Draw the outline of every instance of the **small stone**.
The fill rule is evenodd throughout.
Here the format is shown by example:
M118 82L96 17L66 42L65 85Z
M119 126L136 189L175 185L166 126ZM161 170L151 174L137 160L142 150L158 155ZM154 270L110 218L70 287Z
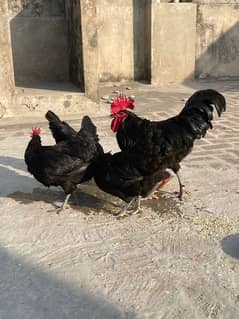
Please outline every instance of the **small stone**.
M128 90L132 90L132 88L131 87L127 87L124 89Z
M134 95L130 95L130 96L127 97L134 100L135 98L135 96Z
M115 90L111 92L115 94L120 94L120 91L119 90Z
M102 96L101 99L106 100L107 100L111 97L107 96Z

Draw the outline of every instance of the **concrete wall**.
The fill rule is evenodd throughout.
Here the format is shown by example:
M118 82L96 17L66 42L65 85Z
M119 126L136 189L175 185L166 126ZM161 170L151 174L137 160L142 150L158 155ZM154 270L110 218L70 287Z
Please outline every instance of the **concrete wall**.
M186 78L194 75L195 59L196 27L196 5L183 3L179 4L158 3L157 1L153 1L152 6L152 29L151 48L152 52L151 59L151 69L152 83L159 84L159 83L180 82Z
M233 5L222 4L218 5L198 5L197 24L197 39L196 62L196 77L202 78L211 77L217 78L226 77L239 77L239 5Z
M97 0L80 0L81 10L82 34L84 70L84 78L85 94L93 100L98 102L99 96L98 97L99 89L99 49L98 33L97 14Z
M198 3L201 4L238 4L239 2L238 0L193 0L192 2Z
M70 80L84 88L87 96L97 101L99 81L103 81L127 79L151 79L153 83L181 82L194 76L196 70L196 77L239 77L239 4L161 3L157 0L39 0L0 0L0 95L12 94L14 90L14 82L12 56L14 63L15 78L18 84L32 85L33 81L56 81L69 79L69 64L70 66ZM11 27L11 38L10 33L9 22Z
M146 67L145 63L147 42L146 41L146 34L147 30L146 21L146 7L149 1L145 0L119 0L115 1L109 0L97 0L97 13L99 57L99 79L102 81L126 79L144 79L146 76Z
M68 29L69 56L69 62L70 70L69 68L70 75L70 79L74 84L78 86L84 91L84 74L83 63L82 32L81 9L80 0L73 1L71 0L65 0L65 4L66 18Z
M13 67L12 62L11 49L10 32L7 14L8 14L8 11L7 0L1 0L0 3L0 95L9 95L13 94L14 90L14 89ZM1 100L0 102L0 110L1 108ZM1 109L0 112L1 114Z
M60 0L30 0L26 1L16 0L8 0L11 35L15 80L18 84L42 81L67 81L69 78L69 63L68 52L67 33L64 12L64 1Z

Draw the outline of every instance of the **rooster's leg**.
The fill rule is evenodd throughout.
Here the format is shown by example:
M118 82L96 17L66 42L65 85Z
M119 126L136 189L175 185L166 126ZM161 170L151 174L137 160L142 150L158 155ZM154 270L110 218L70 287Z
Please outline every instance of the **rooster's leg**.
M147 196L147 197L142 198L141 200L148 200L157 199L159 198L158 193L157 195L159 189L163 188L165 184L166 185L169 182L171 178L171 174L167 171L165 171L162 178L154 187Z
M147 196L147 197L142 198L141 200L148 200L157 199L159 198L157 194L157 191L159 187L158 186L159 183L156 184L156 185Z
M184 189L184 186L181 181L179 174L179 172L175 172L176 176L178 180L179 186L179 198L182 202L184 191L185 193Z

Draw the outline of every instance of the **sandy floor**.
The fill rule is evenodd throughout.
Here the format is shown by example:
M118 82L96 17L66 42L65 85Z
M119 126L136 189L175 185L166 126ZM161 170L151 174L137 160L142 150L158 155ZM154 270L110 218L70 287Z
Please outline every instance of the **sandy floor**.
M78 195L80 206L72 208L58 216L52 210L54 204L60 205L65 196L60 188L47 189L37 182L27 173L23 158L24 151L29 139L28 132L33 124L0 127L0 209L1 215L0 240L0 319L6 319L74 318L87 319L140 318L144 319L211 318L238 319L239 299L239 217L238 213L239 191L238 107L239 91L231 85L219 87L226 95L229 107L226 115L221 119L216 121L215 127L204 141L196 144L192 154L183 162L181 174L189 194L182 204L173 196L166 196L178 190L176 179L174 177L159 199L144 203L143 212L139 215L120 220L112 216L112 212L118 210L121 204L119 200L101 192L91 183L80 190ZM165 117L178 111L183 103L183 98L190 96L189 90L179 90L156 88L141 89L136 87L131 90L136 96L140 112L153 119ZM117 150L115 138L109 130L110 118L95 118L103 146L111 150ZM44 129L42 137L43 143L53 143L48 130ZM77 128L81 119L69 122ZM111 92L110 88L104 88L104 94Z

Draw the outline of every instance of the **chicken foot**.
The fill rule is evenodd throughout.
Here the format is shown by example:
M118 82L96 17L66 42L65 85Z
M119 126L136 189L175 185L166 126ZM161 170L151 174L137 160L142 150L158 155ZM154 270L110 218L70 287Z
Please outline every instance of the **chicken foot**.
M139 213L141 210L140 201L141 203L141 196L136 197L138 198L134 198L128 203L118 212L114 214L117 218L121 218L126 217ZM129 210L129 209L135 201L136 205L135 206L133 209Z
M71 195L72 194L67 194L64 202L62 206L56 210L56 214L58 214L66 209L70 208L69 207L69 206L68 202Z

